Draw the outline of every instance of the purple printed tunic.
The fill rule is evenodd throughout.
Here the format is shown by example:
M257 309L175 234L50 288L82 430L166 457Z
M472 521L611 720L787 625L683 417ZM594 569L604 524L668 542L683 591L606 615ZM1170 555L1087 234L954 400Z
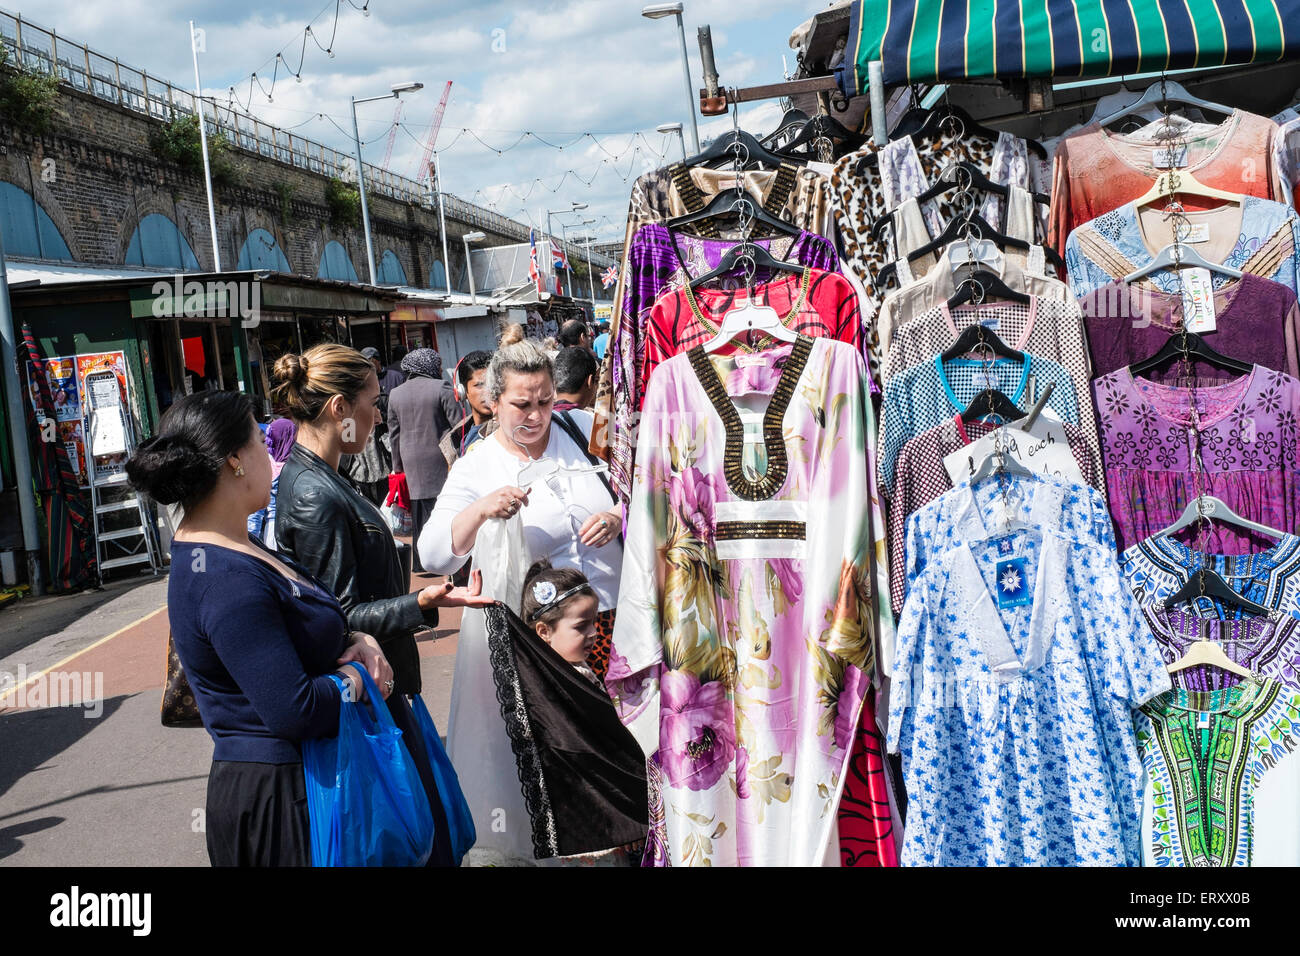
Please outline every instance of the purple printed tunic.
M735 240L705 238L671 231L658 223L642 226L632 238L628 254L628 272L622 311L610 341L613 417L609 436L611 481L615 491L625 503L630 499L636 428L642 401L641 387L645 354L645 325L658 296L716 268L725 253L737 244ZM830 242L815 233L803 231L796 237L756 238L753 243L768 250L774 258L829 271L838 271L838 259ZM713 288L738 288L743 282L723 277ZM771 277L765 270L755 274L754 283L767 282Z
M1161 604L1141 608L1167 665L1178 661L1194 642L1205 639L1219 644L1229 659L1264 677L1273 678L1294 691L1300 691L1300 619L1283 614L1275 618L1240 618L1229 620L1201 618L1177 609L1165 610ZM1211 691L1231 687L1241 680L1240 676L1210 665L1196 665L1176 672L1173 676L1174 686L1196 691Z
M1126 367L1094 380L1093 387L1102 428L1103 461L1110 508L1120 551L1170 526L1198 494L1215 494L1243 517L1282 531L1294 532L1300 510L1300 478L1297 451L1297 416L1300 412L1300 381L1276 371L1253 365L1251 373L1221 385L1192 389L1168 386L1132 376ZM1240 553L1271 547L1272 539L1223 523L1207 523L1208 530L1193 537L1194 527L1181 534L1196 543L1199 550Z

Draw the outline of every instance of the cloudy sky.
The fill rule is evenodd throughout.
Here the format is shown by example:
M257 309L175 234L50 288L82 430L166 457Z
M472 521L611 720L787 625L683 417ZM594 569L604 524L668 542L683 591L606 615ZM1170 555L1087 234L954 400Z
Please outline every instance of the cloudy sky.
M269 88L278 51L285 51L272 99L252 85L251 110L258 118L351 152L349 96L375 96L399 81L420 80L426 89L406 97L389 169L413 176L444 82L454 81L438 144L447 191L522 220L544 225L547 211L586 201L599 239L620 238L632 178L681 154L676 136L655 133L659 124L682 121L690 137L676 20L641 18L641 0L459 0L369 0L369 16L341 0L335 39L335 0L279 0L273 4L231 0L126 0L92 4L79 0L42 0L38 6L16 8L44 27L181 86L193 83L186 20L205 30L206 52L200 59L205 92L224 97L232 84L240 101L248 104L252 72ZM693 87L702 85L695 28L711 24L721 82L740 86L780 81L783 55L794 68L789 31L827 4L824 0L685 0L685 21ZM358 108L366 161L381 163L395 106L391 99ZM774 103L749 105L740 114L745 128L766 132L780 114ZM732 120L699 118L702 141L729 127ZM312 29L298 83L291 70L298 66L307 23ZM568 217L573 235L580 226L577 215ZM332 59L316 43L334 49Z

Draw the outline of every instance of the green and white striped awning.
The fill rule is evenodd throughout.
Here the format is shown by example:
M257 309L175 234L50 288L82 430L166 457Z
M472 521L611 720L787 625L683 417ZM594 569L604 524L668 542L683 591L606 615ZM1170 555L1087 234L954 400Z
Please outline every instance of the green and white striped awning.
M851 13L849 38L842 85L850 96L866 92L869 61L882 61L885 84L922 83L969 78L1099 77L1236 64L1267 63L1300 57L1300 0L989 0L855 0Z

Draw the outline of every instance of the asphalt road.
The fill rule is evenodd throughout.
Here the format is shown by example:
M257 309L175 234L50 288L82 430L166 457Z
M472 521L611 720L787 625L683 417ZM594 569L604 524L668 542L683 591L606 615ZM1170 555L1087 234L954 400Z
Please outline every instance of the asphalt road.
M202 728L165 728L158 722L167 638L166 577L145 577L113 583L101 591L20 601L0 613L0 866L204 866L208 864L203 826L207 774L212 754L212 740ZM460 613L444 611L439 629L418 635L425 700L440 730L446 729ZM441 579L414 576L413 589ZM31 681L18 691L20 677Z

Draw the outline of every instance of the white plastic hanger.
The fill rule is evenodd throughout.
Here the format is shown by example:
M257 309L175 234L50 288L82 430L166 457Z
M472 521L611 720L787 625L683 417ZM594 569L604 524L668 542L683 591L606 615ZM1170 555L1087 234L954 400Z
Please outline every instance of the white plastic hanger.
M1170 268L1186 268L1199 267L1234 278L1241 278L1242 272L1224 264L1211 262L1199 254L1192 245L1182 244L1181 249L1177 249L1175 243L1162 248L1149 264L1128 274L1124 278L1125 283L1133 283L1161 269Z
M1172 674L1194 666L1209 665L1245 678L1255 679L1255 675L1248 669L1230 659L1219 644L1203 637L1189 645L1187 649L1177 661L1167 666L1167 671Z
M1146 107L1163 103L1177 103L1226 116L1233 114L1232 108L1201 99L1192 95L1177 81L1164 79L1157 80L1147 87L1140 98L1103 118L1093 117L1101 126L1107 126L1124 117L1142 112Z
M1219 521L1281 540L1286 534L1274 528L1254 522L1239 515L1217 496L1204 495L1190 501L1179 518L1175 522L1151 537L1168 537L1196 523L1202 517Z
M776 310L766 305L760 305L749 299L743 305L728 312L724 316L717 335L702 346L706 353L714 352L731 341L742 332L758 332L783 342L795 342L798 337L797 333L785 326Z
M1172 200L1175 195L1186 196L1195 196L1222 200L1229 203L1240 204L1243 198L1241 194L1227 191L1201 183L1189 170L1175 169L1162 172L1146 193L1133 202L1139 208L1164 200Z
M512 434L511 439L529 455L528 459L520 464L516 480L516 487L526 488L536 481L560 472L571 474L600 474L608 471L608 464L575 466L564 465L554 458L533 458L525 445ZM516 427L516 432L525 426Z

